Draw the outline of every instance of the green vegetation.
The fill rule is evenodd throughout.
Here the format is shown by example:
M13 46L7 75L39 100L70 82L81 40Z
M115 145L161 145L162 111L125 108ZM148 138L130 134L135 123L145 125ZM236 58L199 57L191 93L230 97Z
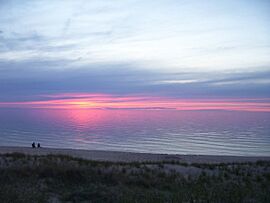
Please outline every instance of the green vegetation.
M36 156L29 156L17 153L0 155L0 201L13 203L22 202L30 203L35 202L130 202L246 202L270 202L270 162L264 161L240 163L212 164L189 164L176 161L119 163L91 161L60 155Z

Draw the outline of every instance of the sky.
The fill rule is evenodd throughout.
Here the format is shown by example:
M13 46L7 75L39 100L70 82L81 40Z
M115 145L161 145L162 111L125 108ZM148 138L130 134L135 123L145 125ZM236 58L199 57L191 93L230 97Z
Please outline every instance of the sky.
M0 0L0 107L45 108L69 108L78 107L82 108L175 109L204 109L270 111L270 0L207 0L203 1L187 0L124 0L69 0L30 0L26 1L12 0Z

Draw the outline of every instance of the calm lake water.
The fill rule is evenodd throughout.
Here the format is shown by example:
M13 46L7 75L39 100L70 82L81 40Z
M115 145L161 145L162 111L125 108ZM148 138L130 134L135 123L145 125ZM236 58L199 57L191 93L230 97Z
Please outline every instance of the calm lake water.
M141 110L88 110L30 109L0 109L0 145L11 146L30 146L33 141L39 142L45 147L91 149L159 153L201 154L224 155L257 155L270 156L270 113L226 111L199 111L149 110L145 111Z

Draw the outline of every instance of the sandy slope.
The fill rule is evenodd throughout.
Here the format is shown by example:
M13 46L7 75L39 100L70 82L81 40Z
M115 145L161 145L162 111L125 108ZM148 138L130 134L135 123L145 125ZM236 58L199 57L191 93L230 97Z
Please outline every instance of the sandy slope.
M175 160L183 162L194 163L209 163L232 162L245 162L247 161L254 162L258 160L269 160L270 162L270 157L255 157L233 156L223 156L201 155L178 155L158 154L142 153L124 152L106 151L90 150L68 149L41 148L35 148L35 149L24 147L12 147L0 146L0 154L11 153L16 152L33 155L38 155L57 154L68 155L81 158L92 160L107 161L111 161L115 162L119 161L123 162L142 161L164 161Z

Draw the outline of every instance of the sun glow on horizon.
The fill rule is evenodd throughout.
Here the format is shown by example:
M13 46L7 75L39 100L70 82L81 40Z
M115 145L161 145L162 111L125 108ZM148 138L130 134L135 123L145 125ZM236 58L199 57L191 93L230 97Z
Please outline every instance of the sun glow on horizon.
M270 102L268 98L256 99L235 99L231 98L223 99L183 99L163 97L158 97L142 95L140 96L136 95L130 96L122 96L106 94L75 93L64 93L62 94L42 95L43 100L35 101L9 102L0 102L0 107L29 108L48 108L55 109L53 108L64 109L133 109L156 110L172 109L177 110L225 110L248 111L270 112Z

